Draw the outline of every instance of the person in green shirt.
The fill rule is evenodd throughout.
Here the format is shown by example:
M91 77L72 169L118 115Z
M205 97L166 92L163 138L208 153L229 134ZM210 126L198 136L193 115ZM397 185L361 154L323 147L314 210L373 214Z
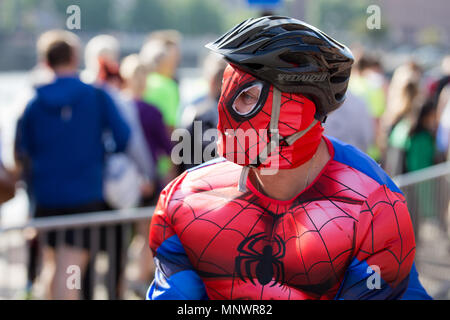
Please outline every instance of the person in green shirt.
M409 172L419 170L431 166L435 163L435 153L436 149L435 142L435 135L437 124L437 113L435 105L431 102L427 102L422 106L416 124L412 126L408 137L406 141L405 150L405 161L406 171Z
M379 161L381 160L381 143L379 140L381 128L381 118L385 111L386 106L385 81L383 71L379 60L363 52L356 62L349 85L350 91L357 96L365 101L370 115L374 120L374 132L375 140L373 144L368 148L367 152L374 160Z
M148 104L156 106L162 114L164 123L167 126L169 138L173 131L178 125L180 98L179 87L174 78L179 64L181 55L179 45L181 36L177 31L167 30L163 30L152 33L140 52L139 56L141 64L147 69L148 74L142 100ZM178 174L179 169L173 166L171 160L168 156L164 156L157 162L158 171L159 175L169 178L175 178Z
M422 169L432 166L435 162L435 133L437 124L436 111L435 105L431 102L427 102L417 111L416 116L402 118L394 127L389 137L389 145L391 148L390 153L394 152L394 150L398 150L399 155L397 158L397 168L395 174L405 173Z
M179 38L174 32L166 31L161 31L152 35L142 49L140 53L140 60L147 69L149 73L147 78L146 87L143 96L144 101L155 106L161 111L166 125L173 130L178 125L179 103L180 105L179 87L177 83L174 79L180 60Z
M431 166L435 164L436 146L435 134L437 127L437 112L436 105L431 102L427 102L421 107L416 123L411 125L411 129L407 138L405 146L405 171L408 172L420 170ZM439 187L433 180L428 180L417 185L414 191L416 197L419 199L417 208L423 217L431 217L436 215L440 210L440 204L435 201L435 195Z
M179 102L178 85L174 80L159 73L152 73L148 76L147 81L146 90L143 96L144 101L150 104L156 105L163 115L165 124L172 129L178 124L178 110Z
M406 156L405 149L412 129L418 121L421 108L422 108L424 99L423 90L421 85L422 73L421 69L415 62L411 61L402 65L395 70L389 89L388 102L386 113L383 117L383 123L385 135L386 147L386 153L384 161L384 168L393 176L399 175L406 172Z
M411 110L408 116L404 116L394 127L389 137L389 151L390 169L395 171L396 175L419 170L429 167L435 164L436 145L435 134L437 126L436 105L431 102L426 102L418 108ZM434 215L438 212L438 204L433 200L438 186L431 180L422 182L414 187L413 194L418 207L413 210L417 210L422 217L430 217Z

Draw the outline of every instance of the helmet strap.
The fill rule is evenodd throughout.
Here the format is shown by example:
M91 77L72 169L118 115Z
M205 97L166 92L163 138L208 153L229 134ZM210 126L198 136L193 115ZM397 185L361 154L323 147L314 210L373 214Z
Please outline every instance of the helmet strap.
M250 171L250 166L246 166L242 168L242 170L239 181L238 187L238 191L244 193L247 191L246 183L247 181L248 175Z
M266 146L259 156L259 163L261 164L265 162L270 155L275 149L279 144L280 140L284 140L289 146L293 144L302 137L314 127L319 121L315 119L306 129L298 132L286 138L280 136L279 131L279 122L281 106L281 99L282 95L281 91L274 87L273 90L273 98L271 118L270 125L270 129L271 141ZM239 180L238 189L241 192L247 192L246 184L248 176L251 166L245 166L242 170L241 175Z
M285 137L285 141L288 145L292 145L293 144L302 137L318 123L319 123L319 121L315 119L306 129L298 132L286 138Z
M282 92L275 87L273 87L273 97L271 117L270 126L271 141L266 146L259 156L259 160L258 163L264 163L270 155L275 149L279 144L280 139L279 130L279 123L281 104L281 98ZM247 192L246 183L251 165L243 167L239 181L238 190L241 192Z

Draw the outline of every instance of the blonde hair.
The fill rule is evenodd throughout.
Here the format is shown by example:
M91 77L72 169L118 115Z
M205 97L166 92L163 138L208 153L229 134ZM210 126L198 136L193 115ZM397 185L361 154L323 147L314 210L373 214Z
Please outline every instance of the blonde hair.
M89 83L95 82L97 78L100 69L99 62L99 58L102 58L114 61L118 61L120 54L120 43L114 36L106 35L99 35L91 39L86 46L85 51L85 62L86 68L82 74L82 79Z
M147 68L148 72L153 72L157 70L160 65L168 56L168 51L166 46L163 41L157 40L153 40L146 43L143 47L139 55L140 62Z
M124 58L121 63L120 69L120 73L121 77L125 80L127 88L131 91L133 95L137 96L141 96L144 90L145 90L146 80L148 74L147 70L143 64L141 64L140 59L138 54L133 54Z
M394 73L389 87L388 96L388 101L385 121L388 126L393 126L401 119L406 116L412 115L417 106L422 104L422 98L423 98L420 86L422 74L421 68L415 62L409 62L397 68Z
M149 41L157 40L161 41L166 45L170 45L179 46L182 37L180 33L181 32L179 32L175 30L157 30L159 31L152 32L148 37L146 42L151 42Z
M139 55L142 64L146 67L148 72L159 72L163 69L169 68L169 72L175 72L172 69L176 68L176 62L179 57L179 45L181 40L181 36L179 32L174 30L161 30L161 31L152 32L143 46Z

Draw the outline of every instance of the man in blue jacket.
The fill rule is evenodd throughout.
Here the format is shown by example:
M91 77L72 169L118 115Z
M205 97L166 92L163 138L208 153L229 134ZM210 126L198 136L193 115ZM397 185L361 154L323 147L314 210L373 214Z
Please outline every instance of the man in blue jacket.
M35 97L31 100L18 124L16 148L18 163L26 172L29 191L35 203L35 217L45 217L107 210L103 197L103 176L105 149L104 140L105 133L109 132L113 138L116 152L121 152L126 149L130 135L130 129L120 114L110 97L103 91L80 81L77 75L79 40L74 34L64 31L50 31L42 35L38 43L38 52L54 74L54 82L37 88ZM47 298L60 299L78 299L79 291L66 289L66 270L69 265L79 265L82 271L86 268L89 258L89 230L82 230L81 241L74 230L67 230L61 244L57 239L56 233L49 233L47 246L44 250L44 267L47 272L46 290Z

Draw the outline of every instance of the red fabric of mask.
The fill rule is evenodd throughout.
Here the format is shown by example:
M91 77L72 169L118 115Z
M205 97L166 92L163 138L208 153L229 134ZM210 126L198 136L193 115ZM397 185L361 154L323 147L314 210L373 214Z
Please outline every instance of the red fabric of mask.
M219 133L218 150L220 155L235 163L244 166L253 166L261 168L268 168L289 169L295 168L309 161L314 155L321 141L323 128L319 122L293 144L289 146L282 138L275 150L265 157L264 151L271 139L275 139L273 134L270 130L274 87L270 84L260 80L230 64L225 71L221 97L219 103L219 120L218 127ZM312 124L316 110L314 103L301 94L287 93L282 93L281 99L280 118L278 124L280 136L286 138L298 132L306 129Z

